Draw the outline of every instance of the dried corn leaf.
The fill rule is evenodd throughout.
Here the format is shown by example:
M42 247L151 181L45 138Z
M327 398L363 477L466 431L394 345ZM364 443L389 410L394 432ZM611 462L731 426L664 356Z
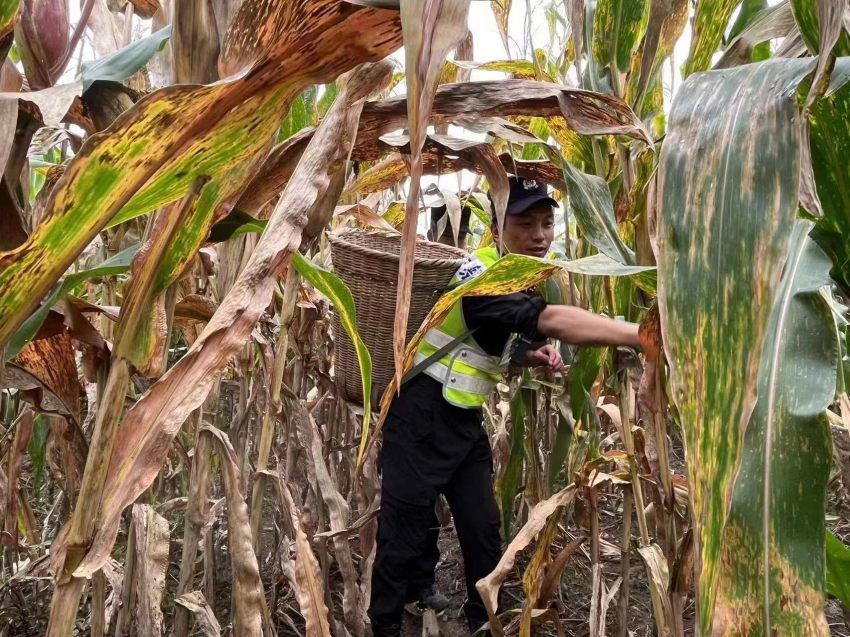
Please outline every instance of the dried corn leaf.
M295 535L294 588L301 613L305 621L305 632L308 637L331 637L328 619L328 611L325 601L325 593L323 579L319 564L302 525L298 509L287 486L280 475L274 472L266 472L272 479L283 505L284 511L288 512Z
M189 414L204 401L213 383L232 357L240 350L262 312L272 297L275 279L287 265L289 255L300 246L302 228L307 214L328 184L328 171L347 159L363 100L377 87L384 86L390 75L389 64L362 66L352 73L341 89L337 101L319 126L292 179L271 216L266 232L262 235L248 263L204 330L189 350L126 414L112 456L108 472L111 488L104 498L98 530L86 557L74 574L82 578L98 569L109 555L114 542L122 510L151 484L165 460L172 440Z
M501 637L504 633L500 622L497 616L498 594L502 584L512 571L518 554L535 538L546 525L551 516L570 503L576 494L576 485L570 485L534 507L529 514L527 522L516 535L505 550L498 564L492 573L478 581L476 588L481 596L487 611L490 622L491 629L496 637Z
M259 637L263 634L262 627L265 611L265 599L256 556L253 549L247 506L244 496L240 488L240 475L235 452L226 434L211 427L203 427L200 435L209 435L218 449L218 454L221 460L227 511L228 544L231 563L233 606L234 610L233 627L234 635L240 637Z
M220 637L221 631L220 625L213 611L200 591L194 591L192 592L183 594L175 599L175 603L189 610L194 614L197 625L204 637Z
M402 233L393 345L396 381L400 381L402 374L406 334L410 307L416 235L420 199L421 153L431 113L434 96L447 55L466 34L470 0L401 0L400 5L405 54L405 68L407 84L407 110L410 141L410 164L411 178ZM504 213L503 209L497 212L501 220Z
M130 634L149 635L158 634L163 623L163 616L161 605L165 587L165 576L168 564L169 546L169 526L167 520L148 505L137 504L133 507L131 521L134 543L133 570L127 572L133 577L129 587L132 596L130 602L133 610L134 624Z

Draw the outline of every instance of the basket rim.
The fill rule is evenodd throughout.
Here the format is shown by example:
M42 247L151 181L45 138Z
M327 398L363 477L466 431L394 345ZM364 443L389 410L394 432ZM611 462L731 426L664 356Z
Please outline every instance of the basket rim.
M328 238L332 245L341 247L376 258L397 263L400 263L400 256L380 250L355 244L346 239L350 235L369 236L400 237L400 233L380 230L366 230L358 228L347 228L345 230L329 233ZM416 239L418 243L439 246L440 249L453 251L457 256L453 258L414 257L414 264L436 267L447 265L458 265L470 255L459 248L425 240Z

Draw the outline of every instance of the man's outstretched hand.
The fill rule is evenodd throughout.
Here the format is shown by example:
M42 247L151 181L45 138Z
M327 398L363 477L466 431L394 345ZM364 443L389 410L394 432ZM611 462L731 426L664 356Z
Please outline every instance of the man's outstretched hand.
M552 345L546 344L539 348L528 352L528 361L530 366L537 367L545 367L552 372L560 372L564 370L564 364L560 352Z

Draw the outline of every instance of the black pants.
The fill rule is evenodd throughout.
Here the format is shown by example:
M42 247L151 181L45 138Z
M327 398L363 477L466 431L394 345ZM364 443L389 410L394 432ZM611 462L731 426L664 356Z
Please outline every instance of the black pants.
M376 626L388 626L400 622L411 577L421 576L428 551L433 551L434 506L439 492L445 495L452 513L464 560L468 601L465 609L468 618L481 624L487 620L486 612L474 584L494 569L500 557L499 514L492 488L492 456L488 438L481 424L481 411L454 407L443 400L441 385L429 377L421 375L407 384L391 406L385 424L381 463L383 489L369 615Z

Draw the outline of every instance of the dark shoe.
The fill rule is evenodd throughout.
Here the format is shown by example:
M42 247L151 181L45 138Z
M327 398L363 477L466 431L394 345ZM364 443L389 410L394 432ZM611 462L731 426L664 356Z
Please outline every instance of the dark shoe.
M420 590L416 600L405 605L405 609L412 614L417 615L421 615L428 610L432 610L438 614L441 613L449 607L450 601L446 596L436 591L433 586L429 586Z
M372 625L372 631L373 637L401 637L401 623L385 624L381 624L373 622Z

